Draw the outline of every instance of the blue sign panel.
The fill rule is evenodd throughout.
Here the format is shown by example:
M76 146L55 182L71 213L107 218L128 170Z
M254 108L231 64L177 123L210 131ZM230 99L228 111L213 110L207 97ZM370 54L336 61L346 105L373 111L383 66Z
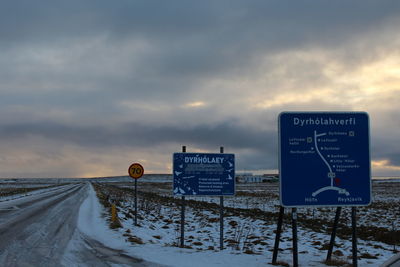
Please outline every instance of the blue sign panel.
M173 191L174 195L190 196L197 195L210 195L215 196L234 195L235 191L235 167L234 154L192 153L173 153L173 174L174 180Z
M369 205L371 201L371 184L369 138L369 118L367 113L359 112L342 113L338 112L326 112L322 113L314 112L303 113L285 112L279 115L280 183L280 204L286 207L311 206L362 206Z

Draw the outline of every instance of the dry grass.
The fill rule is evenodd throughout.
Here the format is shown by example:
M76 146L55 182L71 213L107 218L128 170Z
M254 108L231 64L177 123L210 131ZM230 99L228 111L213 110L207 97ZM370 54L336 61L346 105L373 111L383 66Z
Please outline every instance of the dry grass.
M324 262L326 265L331 266L344 266L346 267L351 266L348 262L341 259L335 258L329 260Z
M152 192L139 191L139 195L141 206L140 208L148 212L157 213L161 206L171 207L175 207L179 208L181 204L181 199L158 194L155 188L159 184L152 183ZM377 241L392 245L399 245L400 237L400 230L382 227L372 226L358 225L357 234L359 239ZM276 224L278 215L278 209L276 212L264 211L257 209L252 209L224 207L225 217L236 216L247 218L263 220L267 224ZM298 213L298 225L318 233L330 234L331 230L332 220L327 217L313 218L306 214ZM104 193L109 198L113 198L116 203L128 199L132 199L133 193L132 189L128 188L121 188L110 185L94 185L97 189L100 201L104 200ZM185 205L191 208L201 216L201 210L207 210L216 215L219 215L219 204L187 199ZM348 222L347 214L343 214L339 223L337 233L338 238L349 239L352 233L352 229ZM371 206L371 214L375 208L386 209L394 203L377 203ZM284 224L289 225L291 221L289 214L284 214ZM239 193L236 195L244 195L257 197L261 193L250 193ZM227 223L233 228L239 227L236 221L232 220ZM208 221L213 223L219 221L219 218L209 218ZM334 214L330 209L321 209L321 212L328 212ZM169 218L167 220L165 228L172 222ZM321 247L322 250L327 249L326 244ZM400 210L399 207L394 207L395 210ZM165 187L165 183L161 184ZM272 197L272 193L268 195Z

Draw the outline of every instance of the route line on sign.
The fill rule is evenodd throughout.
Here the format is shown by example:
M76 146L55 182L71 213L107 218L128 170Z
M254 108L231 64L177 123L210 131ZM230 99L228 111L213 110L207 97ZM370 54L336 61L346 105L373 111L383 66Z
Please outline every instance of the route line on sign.
M317 134L316 130L315 132L314 130L314 141L315 147L317 151L317 152L321 158L327 166L329 170L330 173L332 173L332 171L331 167L327 161L323 156L319 150L317 143L317 137L325 136L326 134L327 133ZM331 181L331 186L333 186L333 178L331 178L332 182Z
M330 190L336 191L340 194L345 194L343 195L349 196L350 194L346 189L340 188L333 185L333 183L335 176L336 176L328 162L324 157L320 151L318 147L318 145L317 141L318 137L325 136L326 134L327 133L323 133L317 134L317 131L314 131L314 142L315 148L318 154L326 165L327 165L329 172L328 171L328 176L331 180L330 186L323 187L312 193L313 198L322 192Z

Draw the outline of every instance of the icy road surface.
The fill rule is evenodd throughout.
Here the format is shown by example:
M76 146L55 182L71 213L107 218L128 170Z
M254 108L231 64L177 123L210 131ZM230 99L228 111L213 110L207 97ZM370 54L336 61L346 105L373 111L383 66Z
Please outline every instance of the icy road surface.
M91 189L89 184L82 184L63 185L55 189L44 190L37 193L17 199L0 202L0 266L100 266L156 266L142 260L123 254L121 250L109 248L81 231L78 226L79 213L82 203L87 202L88 194Z

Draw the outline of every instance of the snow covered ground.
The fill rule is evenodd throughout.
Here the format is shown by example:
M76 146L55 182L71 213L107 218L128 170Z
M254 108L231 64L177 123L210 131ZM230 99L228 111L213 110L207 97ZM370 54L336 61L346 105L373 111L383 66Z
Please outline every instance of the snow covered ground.
M225 198L224 239L224 250L219 250L219 198L186 198L185 248L179 248L180 236L181 200L171 196L171 185L160 177L139 182L138 216L139 226L134 225L134 207L132 181L128 179L91 179L93 185L83 186L82 182L87 180L76 180L70 185L63 185L60 181L44 182L53 187L0 198L0 211L4 214L0 223L14 214L20 214L28 203L39 210L38 204L57 200L57 191L62 192L79 182L80 194L73 194L47 211L42 213L50 216L33 216L13 230L1 229L3 237L11 237L19 231L27 237L18 249L29 251L32 262L40 262L33 252L43 253L42 247L53 247L51 253L61 254L60 266L228 266L271 266L278 208L276 184L243 184L237 186L237 196ZM398 249L400 240L390 240L390 236L399 237L400 198L398 194L400 183L374 182L374 203L371 207L359 209L359 239L358 246L359 266L378 266L395 254L393 250ZM325 266L326 248L330 237L329 233L334 214L334 209L300 209L299 214L298 236L299 266ZM351 233L348 232L350 219L346 208L341 220L333 256L336 266L346 266L351 263ZM278 259L281 265L292 265L292 247L290 222L287 215L285 220ZM110 229L110 202L116 204L121 227ZM64 240L63 236L69 236L63 246L42 243L52 241L49 230L57 236L57 240ZM1 253L7 259L18 254L18 250L14 251L3 242L9 256ZM41 247L33 250L28 247L22 247L28 240L30 245L40 241ZM28 188L34 188L36 182L44 183L37 178ZM24 227L37 230L28 232L33 235L29 237ZM55 224L55 218L60 222L67 220L68 224ZM23 262L28 263L30 258L26 256ZM364 234L371 230L371 236ZM47 201L46 195L52 197ZM75 211L70 209L73 204Z
M202 266L269 266L271 262L276 228L276 218L268 218L264 217L270 211L262 212L251 215L252 207L246 203L246 198L236 198L236 208L227 209L225 218L224 245L226 249L219 251L219 212L216 204L209 204L210 199L201 198L196 201L187 201L185 232L185 248L179 248L180 228L180 200L169 197L159 197L155 194L143 193L139 196L139 226L134 226L134 208L131 189L122 189L104 184L99 184L96 189L117 204L119 211L118 216L123 227L112 230L119 234L120 241L129 244L128 252L147 260L173 266ZM324 227L320 228L304 224L299 226L299 263L303 266L327 266L323 263L327 252L326 248L330 237L328 229L331 225L330 223ZM359 266L378 266L393 255L394 246L388 243L365 239L359 239L358 246ZM339 266L345 266L351 263L351 232L336 239L336 246L334 250L334 259ZM283 264L292 264L291 246L291 228L287 220L282 237L278 259ZM332 210L328 213L332 222L334 214ZM329 211L316 211L316 214L327 213ZM343 217L346 221L346 212ZM157 190L153 186L153 192Z
M158 234L164 236L164 229L161 228L154 232L143 227L132 227L133 220L124 222L125 227L121 229L115 230L110 229L108 224L104 218L108 212L100 205L93 189L91 187L87 198L82 205L79 212L78 227L80 231L91 238L100 242L110 248L121 251L126 255L137 258L141 258L149 262L154 262L149 266L155 266L158 264L164 266L244 266L266 266L268 259L261 255L248 255L240 253L235 253L229 250L221 252L211 251L206 251L200 252L196 250L188 249L182 249L153 242L149 242L141 245L128 241L126 233L130 232L142 237L146 242L152 239L152 235ZM64 265L77 264L75 257L79 241L73 238L70 243L63 263ZM120 265L123 266L128 264L121 263ZM78 266L83 263L78 262Z

